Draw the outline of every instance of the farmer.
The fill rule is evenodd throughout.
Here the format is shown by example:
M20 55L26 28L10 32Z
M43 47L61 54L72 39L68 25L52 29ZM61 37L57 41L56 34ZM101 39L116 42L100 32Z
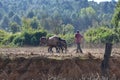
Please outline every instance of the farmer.
M81 43L81 41L83 37L80 33L78 29L77 32L75 34L75 42L77 46L76 53L78 53L80 51L82 54L83 52L80 45Z

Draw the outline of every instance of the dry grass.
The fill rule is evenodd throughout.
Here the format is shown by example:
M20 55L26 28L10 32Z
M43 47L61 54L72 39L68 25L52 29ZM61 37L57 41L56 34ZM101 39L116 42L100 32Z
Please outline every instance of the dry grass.
M21 48L0 48L0 79L7 80L108 80L108 78L106 77L101 77L100 74L100 64L104 54L104 49L100 48L94 49L83 49L84 54L79 53L75 53L75 48L68 48L69 51L66 53L55 53L55 49L54 48L54 53L48 53L47 51L47 47L23 47ZM118 58L120 55L120 49L116 48L114 48L112 52L112 57L110 61L110 66L111 64L110 70L111 76L109 80L119 80L120 70L119 68L120 64L120 59Z
M18 57L27 57L25 58L31 57L35 57L39 56L51 58L61 59L68 58L81 57L85 57L89 55L87 54L91 54L93 57L97 58L101 58L99 59L103 58L104 53L104 49L102 48L98 48L94 49L96 48L89 49L83 48L83 50L84 54L79 53L75 53L76 51L75 52L75 47L69 48L68 47L68 52L66 53L57 53L56 54L55 49L53 49L54 53L48 53L47 51L47 47L23 47L19 48L0 48L0 56L3 57L13 57L11 58ZM112 51L112 56L120 57L120 49L118 48L114 48Z

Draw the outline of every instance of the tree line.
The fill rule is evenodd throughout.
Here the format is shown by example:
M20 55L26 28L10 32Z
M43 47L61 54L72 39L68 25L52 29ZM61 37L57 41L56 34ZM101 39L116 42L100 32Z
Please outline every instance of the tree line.
M84 31L89 28L95 26L93 27L97 27L101 25L106 25L111 26L110 21L112 17L116 3L116 2L113 1L109 2L104 2L98 3L93 1L83 0L4 0L0 1L0 29L3 29L7 31L14 32L20 31L21 28L25 20L25 19L29 19L30 22L29 23L31 26L32 27L36 29L36 28L41 27L47 30L49 30L49 32L52 32L56 34L60 34L61 33L61 29L63 29L62 32L64 34L66 33L63 28L67 28L65 27L69 25L74 27L74 31L78 29L81 31ZM12 28L12 27L16 27L17 28Z
M115 7L117 2L113 1L109 2L104 2L98 3L93 1L83 0L3 0L1 1L0 2L0 25L1 33L4 33L5 35L1 35L0 38L1 38L0 41L1 44L12 43L20 45L28 45L25 40L26 40L28 36L28 39L33 39L29 41L30 46L31 45L36 45L38 42L38 38L36 38L41 36L32 37L37 33L40 34L43 36L51 36L52 34L56 34L60 36L61 37L66 39L68 44L70 45L73 43L74 37L73 33L77 30L79 30L83 33L86 32L85 34L86 42L87 40L89 41L87 33L88 31L85 30L92 28L96 28L102 26L112 27L111 21L114 11ZM36 40L35 44L31 43L31 42L35 40ZM10 36L5 36L7 35L5 34L9 35ZM41 32L43 33L45 34L41 34ZM89 34L93 35L91 33L91 32ZM20 41L23 43L19 43ZM108 34L106 33L105 33L106 35ZM15 41L18 41L18 44L17 42Z

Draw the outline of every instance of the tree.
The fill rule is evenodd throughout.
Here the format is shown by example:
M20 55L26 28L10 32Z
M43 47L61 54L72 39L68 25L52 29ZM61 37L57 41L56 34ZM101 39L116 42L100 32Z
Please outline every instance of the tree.
M0 14L0 20L2 20L2 18L3 14L1 12Z
M93 21L97 21L96 15L96 11L91 7L86 7L88 8L82 8L79 13L79 17L80 19L79 23L82 24L79 26L84 26L84 29L87 29L88 27L92 27L93 23Z
M35 16L31 21L30 25L32 28L33 29L39 29L41 27L39 22L37 18Z
M31 30L32 29L30 25L31 21L31 19L25 18L23 18L22 21L22 29L20 29L24 32L25 31Z
M14 15L13 17L13 21L20 25L21 25L21 19L18 15Z
M118 2L114 13L112 19L112 23L115 27L117 29L120 25L120 0L118 0Z
M10 29L12 33L16 33L16 32L20 31L20 29L19 25L15 22L11 23L10 24Z
M22 31L31 30L36 30L43 29L40 24L37 18L35 16L34 18L30 19L32 18L23 18L22 21Z
M80 3L78 4L82 6L79 7L84 8L88 7L88 0L76 0Z
M104 27L92 28L89 29L85 32L84 37L85 35L85 39L87 42L100 43L112 43L120 41L119 40L118 35L120 35L113 30L115 29L111 29L107 27L102 26Z
M109 60L111 53L112 49L112 45L114 42L118 42L119 41L118 36L119 34L114 31L114 29L111 29L107 27L101 27L99 28L93 28L86 31L85 35L85 39L89 42L100 42L105 43L105 50L104 59L101 64L101 67L102 75L105 76L109 77L109 71L108 73L109 67Z
M7 37L8 33L6 31L2 30L0 30L0 43L5 39L3 38Z
M52 30L54 34L60 34L61 30L61 28L62 20L56 19L58 20L54 19L53 19L51 23L51 27L53 27L53 30Z
M118 0L118 2L116 6L115 11L112 18L111 22L113 27L112 27L117 34L119 34L118 37L119 40L117 41L120 41L120 0ZM115 37L115 39L116 39L116 38Z
M104 60L102 61L101 68L103 74L105 74L103 75L108 74L107 71L107 70L109 67L109 58L111 54L112 48L112 43L113 41L117 42L120 41L119 39L120 39L119 33L120 27L119 29L120 24L119 26L120 20L120 0L118 0L118 2L113 16L112 20L113 26L116 26L112 28L114 29L112 29L114 33L114 34L111 35L111 34L108 35L108 39L110 39L106 41L110 41L106 43L106 48L105 46L106 50L105 48Z
M73 34L74 33L74 29L73 25L69 24L65 25L62 25L62 29L64 30L61 31L63 35L68 34Z
M28 12L27 17L29 18L33 18L34 17L34 13L35 12L32 11Z
M115 7L115 3L111 2L102 2L98 5L101 7L99 7L102 12L103 13L107 14L111 12L111 14L114 10L113 6L114 7Z
M52 29L52 32L55 34L59 34L61 32L61 28L62 22L61 16L58 12L57 10L52 17L50 17L48 22L49 24L50 29Z
M4 6L3 5L0 1L0 7Z
M2 19L1 25L2 29L7 30L8 32L10 20L9 19L7 16L4 16L3 21Z
M14 12L12 11L11 10L8 14L9 19L10 18L14 16Z

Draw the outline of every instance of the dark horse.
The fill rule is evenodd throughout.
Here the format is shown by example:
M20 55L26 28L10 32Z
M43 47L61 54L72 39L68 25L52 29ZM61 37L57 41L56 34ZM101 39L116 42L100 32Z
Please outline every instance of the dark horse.
M64 48L66 53L67 49L67 44L65 40L61 39L62 38L55 36L53 36L48 38L44 37L40 38L40 45L47 45L48 47L48 52L53 52L52 49L54 46L56 48L56 52L60 52L61 49L63 53Z
M59 38L59 42L58 47L59 51L62 50L62 54L64 49L66 54L67 50L67 44L66 40Z

